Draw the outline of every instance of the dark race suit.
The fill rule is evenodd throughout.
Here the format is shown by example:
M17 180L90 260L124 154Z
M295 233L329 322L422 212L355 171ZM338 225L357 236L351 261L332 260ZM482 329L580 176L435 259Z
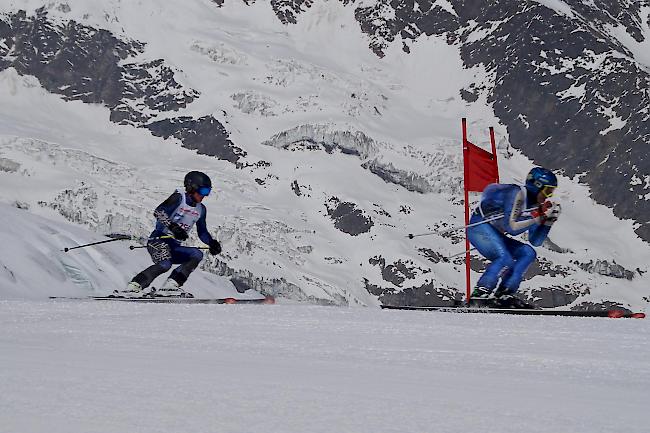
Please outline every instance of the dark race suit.
M152 258L154 264L135 276L132 281L139 283L144 288L148 287L155 278L171 269L173 264L180 264L169 276L175 280L179 286L183 285L191 273L198 265L203 258L203 253L195 247L184 247L177 239L151 239L147 245L147 249ZM156 226L149 238L155 238L170 235L168 227L171 222L180 223L181 227L187 231L191 229L195 222L199 239L209 245L213 238L207 230L206 221L207 210L202 203L196 203L189 195L177 190L153 211L157 221ZM196 213L196 215L185 222L182 215L182 209ZM181 207L184 196L186 205Z

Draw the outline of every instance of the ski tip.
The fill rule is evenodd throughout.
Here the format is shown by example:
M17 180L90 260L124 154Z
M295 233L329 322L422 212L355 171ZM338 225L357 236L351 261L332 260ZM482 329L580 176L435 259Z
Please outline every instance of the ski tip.
M612 318L620 318L624 316L625 314L626 313L622 310L609 310L607 314L607 317Z
M226 298L224 300L225 305L226 304L234 304L238 301L234 298L230 297Z
M607 314L607 317L612 318L619 318L628 317L633 318L642 319L646 317L646 314L642 312L632 313L627 313L623 310L609 310Z
M269 295L265 297L265 298L262 302L262 303L267 304L275 304L275 298L273 296Z

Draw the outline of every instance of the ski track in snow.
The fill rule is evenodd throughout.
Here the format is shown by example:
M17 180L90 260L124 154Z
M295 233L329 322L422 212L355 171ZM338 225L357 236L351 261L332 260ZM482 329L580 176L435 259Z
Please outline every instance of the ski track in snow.
M648 320L586 319L391 311L373 309L304 306L148 305L104 302L36 301L0 301L0 429L3 433L196 432L478 432L647 432L647 399L650 382Z

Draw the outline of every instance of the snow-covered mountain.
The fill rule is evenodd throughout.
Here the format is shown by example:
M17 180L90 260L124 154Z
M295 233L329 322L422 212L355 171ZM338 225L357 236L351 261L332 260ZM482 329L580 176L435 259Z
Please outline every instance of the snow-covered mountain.
M541 305L598 308L612 303L644 309L649 299L648 198L648 59L646 53L650 7L646 2L583 2L573 1L487 2L454 0L418 2L291 1L252 2L193 0L122 2L117 0L48 2L2 0L0 8L0 200L39 215L84 225L97 233L124 232L146 237L152 225L151 210L181 183L185 172L196 168L211 174L216 192L206 200L209 227L224 246L224 254L204 260L202 269L230 278L235 286L299 300L339 305L424 304L461 298L464 285L463 261L442 259L463 250L462 234L407 239L405 235L463 223L460 117L468 117L472 142L486 144L489 124L497 128L502 180L520 182L535 161L561 171L559 198L565 210L521 290ZM484 265L477 257L472 267L479 272Z

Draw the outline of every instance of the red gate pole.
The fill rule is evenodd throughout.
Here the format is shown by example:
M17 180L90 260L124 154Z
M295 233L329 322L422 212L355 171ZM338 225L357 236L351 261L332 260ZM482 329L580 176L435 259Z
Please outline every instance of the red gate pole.
M496 183L499 183L499 176L498 165L496 162L497 155L495 138L494 129L493 127L489 127L492 154L493 154L495 162L496 174Z

